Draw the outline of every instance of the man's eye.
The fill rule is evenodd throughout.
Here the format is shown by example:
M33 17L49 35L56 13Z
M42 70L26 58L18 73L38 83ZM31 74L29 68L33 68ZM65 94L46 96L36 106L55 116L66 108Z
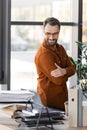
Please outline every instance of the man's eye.
M51 33L46 33L47 35L51 35Z

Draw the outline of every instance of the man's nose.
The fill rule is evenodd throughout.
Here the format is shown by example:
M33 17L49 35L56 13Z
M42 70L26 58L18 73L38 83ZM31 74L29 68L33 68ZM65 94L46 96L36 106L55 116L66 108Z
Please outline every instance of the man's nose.
M54 39L54 35L52 33L50 36L50 39Z

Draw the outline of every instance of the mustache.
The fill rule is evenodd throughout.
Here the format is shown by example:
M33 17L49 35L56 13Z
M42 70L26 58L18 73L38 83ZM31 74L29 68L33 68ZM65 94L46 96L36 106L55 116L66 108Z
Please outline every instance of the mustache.
M58 39L56 39L49 39L47 40L54 41Z

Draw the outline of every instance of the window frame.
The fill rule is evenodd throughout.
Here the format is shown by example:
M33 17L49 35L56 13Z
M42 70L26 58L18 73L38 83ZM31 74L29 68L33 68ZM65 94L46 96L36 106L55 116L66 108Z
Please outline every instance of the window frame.
M7 89L10 90L10 51L11 53L10 41L11 35L10 30L12 25L30 25L28 26L35 25L33 26L41 25L44 23L40 21L28 21L30 22L26 21L28 22L24 21L26 22L22 21L11 21L11 0L1 0L0 6L3 8L0 8L0 13L1 11L0 16L1 21L0 26L0 49L1 47L0 52L0 69L1 67L0 74L0 83L7 84ZM80 41L82 41L82 14L83 0L77 0L78 4L78 20L77 24L76 22L61 22L61 26L69 26L73 27L77 26L78 28L78 36L77 40ZM78 48L78 57L81 53Z

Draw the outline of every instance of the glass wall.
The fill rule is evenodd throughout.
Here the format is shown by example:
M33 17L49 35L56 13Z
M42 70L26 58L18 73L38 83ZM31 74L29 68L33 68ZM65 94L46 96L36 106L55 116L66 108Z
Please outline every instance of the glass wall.
M58 42L62 44L65 48L68 54L71 55L72 55L73 47L73 41L74 43L77 38L77 36L76 34L74 38L74 33L72 32L76 32L77 28L77 26L72 23L78 23L77 18L78 20L77 16L75 19L74 15L74 11L77 8L76 3L75 3L75 7L73 3L73 2L77 2L76 1L68 0L46 0L48 1L40 0L32 0L31 2L28 0L12 0L11 3L11 22L13 22L15 23L11 25L11 88L12 90L16 89L20 89L22 88L27 89L31 89L36 90L37 84L37 78L36 69L34 63L34 56L43 39L43 32L42 23L45 18L52 16L58 18L61 22L62 25L60 35ZM75 17L77 13L78 15L78 11L75 15ZM41 22L40 26L39 23L39 22ZM31 24L33 21L33 25Z
M73 3L72 0L46 0L48 1L44 0L36 0L38 1L34 0L31 1L27 0L12 0L12 7L11 5L12 9L11 14L12 12L11 19L13 21L43 21L46 17L50 16L48 17L52 16L56 17L62 22L69 22L73 21L73 17L72 13L73 9L72 7Z
M82 41L87 44L87 0L83 0L83 30Z

